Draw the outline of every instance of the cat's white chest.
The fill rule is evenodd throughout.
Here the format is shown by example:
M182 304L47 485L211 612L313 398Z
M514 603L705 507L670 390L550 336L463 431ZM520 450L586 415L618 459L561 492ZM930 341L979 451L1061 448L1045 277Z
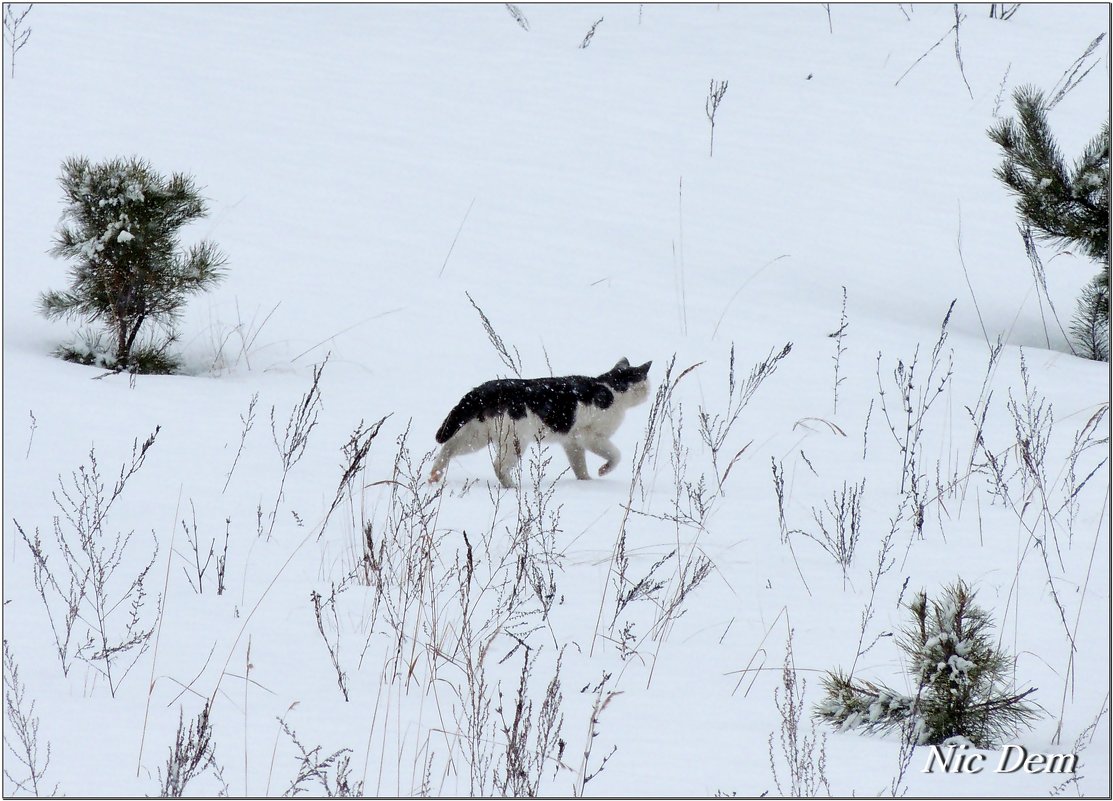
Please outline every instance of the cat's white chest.
M571 429L568 434L563 436L576 441L581 441L587 438L601 437L608 438L616 432L620 425L625 413L625 409L616 404L606 409L601 409L595 406L580 403L577 407L575 419Z

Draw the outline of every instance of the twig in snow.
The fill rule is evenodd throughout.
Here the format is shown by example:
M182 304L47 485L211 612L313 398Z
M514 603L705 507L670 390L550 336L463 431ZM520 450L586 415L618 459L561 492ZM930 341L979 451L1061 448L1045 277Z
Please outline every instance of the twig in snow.
M506 3L505 6L507 10L524 31L529 31L529 23L522 11L514 4L510 3Z
M705 111L710 123L710 146L709 155L713 157L713 149L715 122L715 117L719 106L728 88L728 81L717 82L712 78L709 88L709 94L705 104Z
M589 45L595 33L598 26L603 20L605 18L600 17L591 27L579 47L579 49L586 49Z
M6 3L4 7L4 17L5 41L8 45L10 51L11 77L14 79L16 54L25 46L32 32L32 28L23 29L23 24L27 15L34 6L30 3L22 12L17 14L12 4Z
M1047 108L1051 109L1059 102L1083 80L1090 71L1100 63L1100 58L1089 65L1081 75L1078 74L1081 69L1086 66L1085 62L1094 52L1105 37L1105 32L1097 36L1090 44L1086 50L1066 71L1049 93L1052 98L1049 102Z
M955 37L955 53L960 72L971 99L973 99L973 93L965 74L961 51L959 34L960 32L960 24L964 16L960 14L958 5L956 2L953 6L956 23L954 27Z
M438 278L442 277L452 252L460 235L476 199L474 196L460 224L448 251L446 257L438 274Z

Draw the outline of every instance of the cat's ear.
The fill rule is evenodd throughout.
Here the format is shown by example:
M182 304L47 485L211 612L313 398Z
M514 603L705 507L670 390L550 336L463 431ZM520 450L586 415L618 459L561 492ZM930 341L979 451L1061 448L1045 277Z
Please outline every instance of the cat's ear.
M628 369L631 366L627 358L623 357L616 364L612 371L616 371Z
M650 368L652 364L652 361L648 361L648 362L641 366L635 368L635 372L639 375L643 377L647 376Z

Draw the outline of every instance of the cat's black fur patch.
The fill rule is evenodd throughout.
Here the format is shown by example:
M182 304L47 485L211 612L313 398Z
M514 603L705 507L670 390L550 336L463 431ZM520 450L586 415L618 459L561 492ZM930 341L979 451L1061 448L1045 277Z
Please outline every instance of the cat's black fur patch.
M625 392L633 385L646 379L651 362L632 368L624 358L611 370L597 377L573 376L526 379L502 379L489 381L469 391L449 414L436 434L436 441L442 445L471 420L482 420L504 414L516 420L523 418L527 410L531 411L552 431L566 435L573 427L578 402L604 409L610 407L614 400L614 392Z

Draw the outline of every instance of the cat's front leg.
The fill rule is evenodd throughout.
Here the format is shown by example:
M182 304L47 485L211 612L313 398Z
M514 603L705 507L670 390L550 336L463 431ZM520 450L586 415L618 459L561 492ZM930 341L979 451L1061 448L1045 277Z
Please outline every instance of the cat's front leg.
M587 449L607 460L599 469L598 473L601 477L607 474L618 464L621 454L618 448L613 445L608 439L600 436L595 436L585 440L584 444Z
M580 480L589 480L590 478L586 464L584 447L570 441L563 443L563 447L576 478Z

